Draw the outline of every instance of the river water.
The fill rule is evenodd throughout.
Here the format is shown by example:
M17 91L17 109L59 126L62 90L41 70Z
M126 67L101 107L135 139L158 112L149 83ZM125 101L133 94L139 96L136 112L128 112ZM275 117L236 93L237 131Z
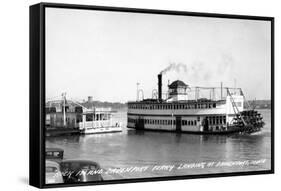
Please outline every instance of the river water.
M64 158L69 159L84 159L96 161L109 173L104 174L105 179L141 178L152 177L175 176L197 174L202 174L266 170L270 170L271 160L271 115L270 110L260 110L266 123L262 131L251 135L203 135L181 134L165 132L137 131L126 128L126 111L118 112L114 114L114 119L122 122L123 126L123 132L117 133L69 136L51 137L46 137L46 147L58 147L64 149Z

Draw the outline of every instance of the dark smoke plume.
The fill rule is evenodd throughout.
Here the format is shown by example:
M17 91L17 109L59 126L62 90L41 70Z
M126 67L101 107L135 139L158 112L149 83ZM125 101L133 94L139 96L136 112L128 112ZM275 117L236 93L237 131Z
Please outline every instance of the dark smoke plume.
M169 63L171 64L159 73L162 74L164 74L170 71L174 71L179 72L184 71L182 72L187 72L187 68L186 65L185 65L181 63L177 63L171 62L173 63Z

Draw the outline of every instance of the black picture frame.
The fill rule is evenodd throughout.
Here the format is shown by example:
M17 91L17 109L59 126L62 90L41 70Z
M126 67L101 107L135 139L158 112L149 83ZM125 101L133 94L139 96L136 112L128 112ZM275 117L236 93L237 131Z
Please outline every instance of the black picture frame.
M30 16L30 81L30 108L29 151L29 184L36 187L41 188L66 187L73 186L98 185L103 184L130 183L135 182L162 181L184 179L203 178L237 176L249 175L268 174L274 173L274 92L274 17L253 16L245 15L218 14L214 13L205 13L178 11L164 10L143 9L116 7L110 7L86 5L65 4L51 3L40 3L32 6L31 5L29 10ZM240 19L269 21L271 24L271 170L264 170L244 172L221 173L196 175L176 176L169 177L149 178L114 180L99 182L90 182L69 184L45 184L45 162L44 158L45 146L45 97L45 9L50 7L55 8L90 10L98 10L119 12L138 13L174 15L217 18Z

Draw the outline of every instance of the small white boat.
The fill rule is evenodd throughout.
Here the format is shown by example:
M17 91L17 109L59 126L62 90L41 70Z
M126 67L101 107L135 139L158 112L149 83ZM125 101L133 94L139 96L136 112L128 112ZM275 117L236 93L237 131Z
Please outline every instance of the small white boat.
M87 134L104 133L121 132L122 130L122 124L119 122L113 122L112 117L112 113L111 108L93 108L92 110L88 110L82 113L82 120L79 124L79 129L81 134Z

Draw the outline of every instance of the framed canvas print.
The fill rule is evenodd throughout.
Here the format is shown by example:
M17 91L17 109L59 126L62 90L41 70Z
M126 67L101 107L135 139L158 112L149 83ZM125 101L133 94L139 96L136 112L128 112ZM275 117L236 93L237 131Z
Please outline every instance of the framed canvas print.
M270 17L203 13L78 5L41 3L30 6L30 184L40 188L118 183L245 175L274 173L274 18Z

